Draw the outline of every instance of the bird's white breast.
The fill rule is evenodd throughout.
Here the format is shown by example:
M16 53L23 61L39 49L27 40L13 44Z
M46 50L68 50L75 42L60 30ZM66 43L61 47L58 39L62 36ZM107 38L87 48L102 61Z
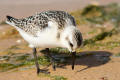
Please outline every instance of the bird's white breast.
M31 47L35 47L50 48L57 47L61 47L62 45L59 39L56 38L58 30L57 29L56 25L55 25L50 22L48 27L42 31L38 31L36 35L38 36L34 36L27 33L20 29L18 30L23 38L29 43ZM52 28L51 26L52 24Z

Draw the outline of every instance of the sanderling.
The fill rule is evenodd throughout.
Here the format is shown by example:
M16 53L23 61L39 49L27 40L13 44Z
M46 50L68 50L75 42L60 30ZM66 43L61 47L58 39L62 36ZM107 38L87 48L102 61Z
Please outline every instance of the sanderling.
M46 48L53 48L58 47L67 48L72 54L72 59L73 57L72 64L72 69L74 69L75 60L76 52L75 50L81 46L83 40L82 37L81 33L77 27L76 26L75 20L73 16L72 16L66 12L62 11L46 11L44 12L38 13L32 16L26 17L28 18L17 19L10 16L6 16L7 18L6 23L15 27L19 32L22 37L28 42L30 47L33 48L33 52L35 59L35 61L37 69L37 73L41 72L42 71L39 67L37 59L36 50L37 47ZM55 64L54 67L53 65L54 69L55 69Z

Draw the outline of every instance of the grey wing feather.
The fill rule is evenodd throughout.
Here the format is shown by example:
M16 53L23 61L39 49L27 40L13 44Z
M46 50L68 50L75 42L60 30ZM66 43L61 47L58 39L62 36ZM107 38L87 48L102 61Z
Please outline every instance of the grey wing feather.
M73 25L76 26L76 25L75 21L73 17L67 13L63 11L44 11L46 12L42 12L33 16L32 16L22 19L19 20L19 24L17 24L15 25L22 29L26 32L27 32L34 35L36 34L36 32L41 30L41 31L46 28L48 27L48 22L52 20L54 20L58 25L58 29L64 29L65 26L64 26L66 23L66 19L70 19Z

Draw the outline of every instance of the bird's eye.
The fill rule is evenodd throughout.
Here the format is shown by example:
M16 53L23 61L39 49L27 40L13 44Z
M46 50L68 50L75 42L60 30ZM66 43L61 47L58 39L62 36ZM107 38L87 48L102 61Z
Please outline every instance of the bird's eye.
M70 41L69 44L72 48L73 46L73 45Z

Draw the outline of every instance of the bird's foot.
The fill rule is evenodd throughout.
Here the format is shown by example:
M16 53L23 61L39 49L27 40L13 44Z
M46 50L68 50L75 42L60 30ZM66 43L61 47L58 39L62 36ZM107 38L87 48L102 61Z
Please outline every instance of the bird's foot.
M46 74L50 74L50 72L48 72L48 70L37 69L37 75L39 75L41 73Z
M55 72L56 70L55 60L52 60L52 67Z

